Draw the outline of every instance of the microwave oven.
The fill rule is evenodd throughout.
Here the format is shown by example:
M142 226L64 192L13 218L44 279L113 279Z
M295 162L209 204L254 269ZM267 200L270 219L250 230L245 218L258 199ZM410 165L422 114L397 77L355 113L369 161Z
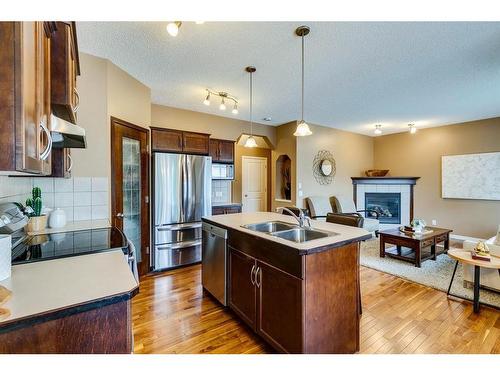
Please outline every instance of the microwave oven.
M212 164L212 180L233 180L234 178L234 165L232 164L214 164L216 163Z

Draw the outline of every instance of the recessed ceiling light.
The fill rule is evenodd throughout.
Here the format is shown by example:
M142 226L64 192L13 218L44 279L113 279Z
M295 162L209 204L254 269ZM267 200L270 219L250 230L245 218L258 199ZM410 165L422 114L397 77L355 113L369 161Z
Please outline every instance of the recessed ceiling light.
M268 122L272 121L272 118L270 117L265 117L264 116L263 121L267 121Z

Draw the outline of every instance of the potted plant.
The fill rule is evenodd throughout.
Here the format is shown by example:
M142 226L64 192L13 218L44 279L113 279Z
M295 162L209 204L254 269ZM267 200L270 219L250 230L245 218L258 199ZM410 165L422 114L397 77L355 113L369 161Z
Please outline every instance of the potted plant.
M26 232L36 232L46 228L47 224L47 216L41 213L42 209L42 205L41 190L39 187L34 187L32 190L32 196L26 200L26 208L25 212L29 218L29 220L26 226Z
M426 225L426 222L422 219L416 218L412 220L411 225L414 229L415 233L422 233Z

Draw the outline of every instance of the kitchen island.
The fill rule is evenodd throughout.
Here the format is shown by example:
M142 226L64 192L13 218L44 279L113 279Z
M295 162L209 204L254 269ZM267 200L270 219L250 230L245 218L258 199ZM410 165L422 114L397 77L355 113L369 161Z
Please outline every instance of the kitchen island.
M202 219L206 224L227 229L226 278L228 307L233 311L260 336L280 352L291 353L353 353L359 350L360 291L359 286L359 242L371 238L371 234L362 229L312 220L312 229L326 234L320 238L297 242L285 238L287 234L279 227L274 234L256 230L253 224L279 222L274 226L298 225L293 217L276 213L258 212L211 216Z
M6 280L0 281L0 285L12 293L10 298L0 307L9 314L0 318L0 353L132 353L132 341L130 299L138 292L138 285L126 261L122 249L12 266L12 276Z

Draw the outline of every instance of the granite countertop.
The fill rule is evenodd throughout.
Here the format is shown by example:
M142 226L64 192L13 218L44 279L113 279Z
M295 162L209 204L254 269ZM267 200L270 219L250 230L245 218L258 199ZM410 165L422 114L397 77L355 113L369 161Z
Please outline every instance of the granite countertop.
M12 267L12 274L10 278L0 281L0 284L12 292L11 298L1 307L10 310L10 315L0 320L0 331L34 323L40 320L48 320L128 299L132 297L138 290L138 285L121 250L112 251L17 265Z
M111 227L110 221L107 218L102 220L92 220L78 221L68 222L64 227L60 228L46 228L40 231L32 232L27 232L28 235L51 234L54 233L62 233L64 232L75 231L93 229L106 228Z
M271 241L279 243L288 247L298 250L299 255L304 255L329 250L329 249L346 245L350 243L357 242L371 238L371 234L367 231L361 228L329 223L315 220L311 220L312 228L320 230L338 233L338 235L322 238L301 243L298 243L245 228L241 225L260 223L270 221L279 221L297 224L297 221L291 216L270 212L256 212L252 213L239 213L223 215L205 216L202 220L230 229L236 230Z
M242 206L242 203L236 203L232 202L234 203L214 203L213 202L212 207L219 207L236 206Z

